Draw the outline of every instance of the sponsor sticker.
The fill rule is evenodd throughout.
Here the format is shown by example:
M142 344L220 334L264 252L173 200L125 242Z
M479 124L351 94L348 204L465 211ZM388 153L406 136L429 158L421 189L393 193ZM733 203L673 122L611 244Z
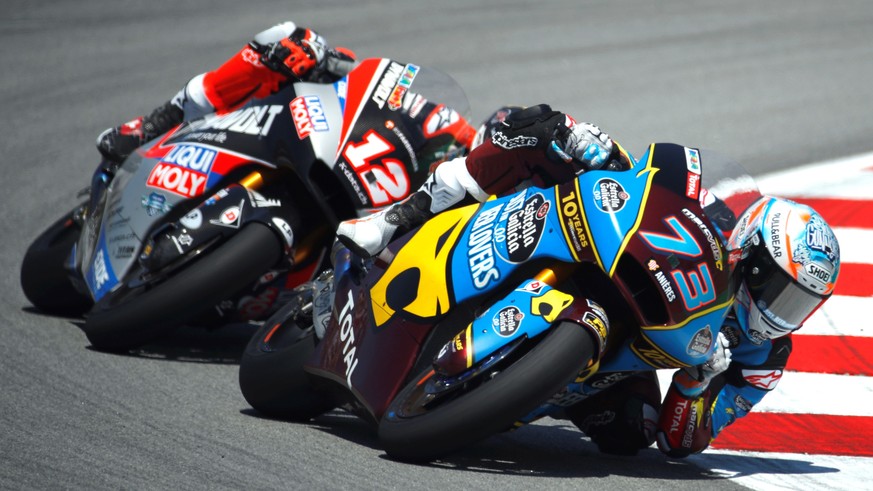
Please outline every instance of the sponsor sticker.
M594 200L601 211L608 213L614 213L623 209L630 196L625 190L620 183L610 178L602 178L596 182L593 191Z
M196 197L205 191L208 176L216 157L216 151L192 145L177 145L154 166L147 179L147 186L158 188L187 198Z
M171 207L167 202L166 196L152 191L148 196L142 196L141 203L145 209L148 216L153 217L165 213L171 209Z
M522 208L509 214L506 220L505 237L505 242L507 258L510 262L519 263L526 261L533 253L539 243L545 227L545 219L551 203L546 200L542 194L536 193L526 199Z
M687 354L694 356L703 356L707 355L712 347L713 341L713 334L709 325L707 325L694 334L686 350Z
M195 208L187 214L180 219L180 224L187 229L191 230L195 230L199 229L202 225L203 215L199 208Z
M273 217L272 220L273 223L283 235L288 246L293 248L294 242L294 235L293 231L291 227L286 221L282 219L277 217Z
M329 131L329 124L321 101L319 97L314 95L300 96L293 99L289 105L297 134L301 140L309 137L312 132L324 132Z
M697 149L685 147L685 152L687 169L689 173L695 174L699 176L701 173L701 164L699 151Z
M492 328L495 333L503 337L511 337L518 329L525 315L516 306L507 306L496 313L492 318Z
M528 137L520 135L512 138L507 137L502 131L497 131L492 136L492 143L495 145L507 150L525 147L536 147L538 140L536 137Z
M782 370L762 370L744 369L742 372L743 377L747 383L755 387L768 391L775 388L782 376Z
M417 65L407 64L404 69L401 76L388 99L387 103L390 110L395 111L402 107L403 99L406 93L411 86L420 68Z
M590 246L587 231L585 227L582 214L583 210L582 206L575 188L571 185L568 190L564 186L560 186L556 194L557 203L556 204L565 237L575 253L580 254Z
M467 251L469 270L474 287L478 289L484 289L493 281L499 279L500 273L496 266L493 238L494 232L493 224L500 214L503 205L498 206L481 211L474 221L468 240L468 247Z
M371 100L382 110L386 102L391 96L394 87L397 83L402 75L404 70L404 66L392 61L383 74L377 86L374 90Z
M241 200L239 205L229 207L223 210L219 218L210 220L210 223L215 225L224 226L232 228L239 228L241 222L242 212L245 202L245 200Z

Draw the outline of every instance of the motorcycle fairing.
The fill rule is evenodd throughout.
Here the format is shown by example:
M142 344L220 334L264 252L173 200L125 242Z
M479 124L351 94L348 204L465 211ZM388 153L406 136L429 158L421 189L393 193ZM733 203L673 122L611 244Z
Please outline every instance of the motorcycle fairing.
M611 278L614 274L617 262L640 223L646 206L653 179L661 169L652 166L651 154L647 152L640 161L646 161L644 166L636 165L632 168L621 172L605 171L596 171L584 173L574 182L583 210L583 219L587 230L597 230L597 234L589 234L592 244L592 248L598 264ZM564 203L573 196L566 196L561 198Z
M105 234L101 231L97 244L97 247L88 272L85 276L85 281L95 301L102 297L114 287L118 282L118 278L113 269L110 259L111 256L106 244Z
M477 210L477 205L470 205L438 214L426 223L396 254L391 264L382 276L370 289L372 309L376 327L384 325L397 311L402 310L422 319L434 318L449 310L451 303L450 295L452 278L446 275L446 271L452 246L465 225Z
M343 107L342 132L336 152L328 162L350 196L355 197L359 215L364 215L369 210L386 206L404 199L413 190L418 188L425 180L430 168L419 163L415 148L423 143L420 129L409 128L400 111L404 95L413 82L402 75L409 70L417 71L418 67L414 65L405 65L389 59L366 59L344 78L335 84L337 103ZM410 171L401 163L407 160L411 162Z

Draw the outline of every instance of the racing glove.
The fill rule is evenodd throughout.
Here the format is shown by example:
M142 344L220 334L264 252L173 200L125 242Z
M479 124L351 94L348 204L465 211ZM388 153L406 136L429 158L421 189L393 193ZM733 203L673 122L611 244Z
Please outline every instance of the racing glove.
M548 158L553 161L574 164L579 167L578 171L599 169L611 161L617 159L617 149L610 137L596 126L589 123L577 123L570 116L552 109L546 103L519 110L511 111L493 132L491 138L493 144L506 150L526 147L544 149Z
M310 72L314 70L325 58L326 46L323 38L312 30L297 28L290 37L283 39L264 48L260 60L265 66L294 80L302 79Z
M673 384L682 395L691 398L695 398L701 395L708 387L713 378L723 372L729 367L731 359L731 353L729 347L729 341L723 333L719 332L716 342L716 350L704 364L686 368L677 371L674 375L673 380Z
M555 139L550 143L550 149L553 154L565 162L569 163L574 162L581 164L583 170L595 170L604 167L610 159L615 149L615 145L609 135L603 132L595 125L588 123L576 123L571 126L559 125L556 131Z

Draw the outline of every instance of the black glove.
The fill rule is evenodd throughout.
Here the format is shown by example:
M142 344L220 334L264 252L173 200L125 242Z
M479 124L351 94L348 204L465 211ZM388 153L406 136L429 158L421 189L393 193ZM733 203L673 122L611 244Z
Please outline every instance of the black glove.
M512 111L498 127L492 136L492 141L495 145L508 150L520 148L529 148L548 149L552 141L569 131L565 125L566 114L552 110L548 104L541 104L518 111Z

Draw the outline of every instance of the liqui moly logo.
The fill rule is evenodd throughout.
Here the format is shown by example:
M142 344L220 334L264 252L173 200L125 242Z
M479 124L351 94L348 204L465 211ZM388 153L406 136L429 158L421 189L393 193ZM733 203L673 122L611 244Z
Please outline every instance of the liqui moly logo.
M209 173L216 157L216 151L190 145L178 145L169 152L152 170L147 181L148 186L158 188L188 198L194 197L204 192Z
M313 131L320 132L328 131L329 127L323 107L319 97L315 96L301 96L296 98L290 103L290 107L296 130L299 138L302 139L307 138Z

